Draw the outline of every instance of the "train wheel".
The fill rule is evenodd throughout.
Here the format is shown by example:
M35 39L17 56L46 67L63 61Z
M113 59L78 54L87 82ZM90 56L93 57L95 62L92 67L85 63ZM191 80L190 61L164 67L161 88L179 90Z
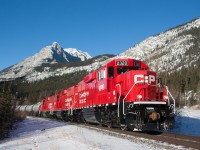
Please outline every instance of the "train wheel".
M68 114L64 113L62 117L62 119L66 122L70 121L69 120Z
M103 124L102 123L102 119L100 119L99 124L100 128Z
M107 122L106 124L108 128L112 128L112 121Z
M128 130L133 131L135 127L134 122L135 124L135 116L131 114L130 114L128 115L127 115L125 120L126 124L125 122L127 129Z
M120 128L121 130L126 131L128 129L127 126L128 125L122 124L121 123Z

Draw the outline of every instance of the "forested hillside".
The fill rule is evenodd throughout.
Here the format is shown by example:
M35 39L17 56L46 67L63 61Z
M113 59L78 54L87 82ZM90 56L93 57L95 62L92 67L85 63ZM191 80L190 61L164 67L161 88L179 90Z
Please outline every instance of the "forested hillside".
M1 91L3 88L6 89L11 87L12 93L13 94L16 96L20 104L24 103L28 104L30 103L34 103L44 98L55 94L60 92L60 91L69 87L77 84L78 82L82 80L85 75L87 75L87 72L85 71L80 71L78 72L69 74L57 77L51 77L43 80L30 83L26 82L25 82L21 79L4 83L5 82L1 82Z
M195 64L191 65L188 67L182 67L182 69L180 70L175 71L171 73L167 72L161 72L159 75L160 78L162 78L163 84L168 85L171 92L176 100L177 104L181 106L186 105L192 105L200 103L200 59L198 59L198 60Z

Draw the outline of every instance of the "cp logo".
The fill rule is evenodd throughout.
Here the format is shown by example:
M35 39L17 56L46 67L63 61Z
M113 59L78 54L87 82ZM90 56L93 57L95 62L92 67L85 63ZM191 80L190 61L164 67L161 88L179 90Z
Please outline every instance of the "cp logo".
M139 75L135 75L134 78L134 83L146 83L151 84L155 82L156 80L155 81L155 76L153 75L146 76L141 74L137 74Z

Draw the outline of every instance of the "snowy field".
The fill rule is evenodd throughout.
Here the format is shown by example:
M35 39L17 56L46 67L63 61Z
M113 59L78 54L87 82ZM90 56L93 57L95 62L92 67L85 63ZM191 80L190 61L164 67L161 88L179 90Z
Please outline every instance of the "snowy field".
M48 119L27 117L25 120L16 124L16 129L12 131L10 137L0 142L0 150L44 150L42 149L51 150L67 150L65 149L74 150L78 149L83 150L112 150L110 149L119 150L123 149L130 150L141 150L172 149L185 149L180 146L169 145L169 144L141 138L133 138L122 136L118 136L99 131L89 129L85 128L80 125L73 125L69 123L53 121ZM177 121L176 128L172 132L182 133L187 134L192 134L200 136L200 129L198 129L200 126L200 110L192 110L187 108L179 111L181 116L178 116L176 120Z
M187 135L200 136L200 106L196 107L190 108L186 107L182 109L178 110L177 111L177 116L176 116L174 129L169 132L184 134Z

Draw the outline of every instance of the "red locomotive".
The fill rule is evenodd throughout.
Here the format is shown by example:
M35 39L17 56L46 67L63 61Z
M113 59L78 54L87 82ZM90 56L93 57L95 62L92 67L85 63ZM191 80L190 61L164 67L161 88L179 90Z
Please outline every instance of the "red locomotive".
M79 122L93 122L110 127L114 126L124 129L128 129L132 130L137 129L141 130L152 129L166 129L171 126L175 111L175 102L169 100L170 93L165 85L162 89L158 80L155 72L149 70L149 67L144 62L127 58L128 59L116 58L105 65L96 71L90 73L80 82L74 86L64 90L59 93L45 99L39 104L38 110L39 114L43 116L60 118L67 121L71 120Z

